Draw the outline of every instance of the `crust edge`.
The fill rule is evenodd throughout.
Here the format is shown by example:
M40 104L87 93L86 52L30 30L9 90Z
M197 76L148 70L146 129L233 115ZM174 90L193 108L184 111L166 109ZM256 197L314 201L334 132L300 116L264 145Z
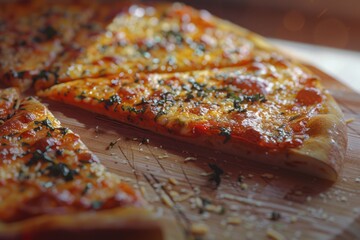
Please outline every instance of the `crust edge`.
M226 153L254 161L289 169L318 177L332 181L336 181L342 167L347 145L347 136L346 127L341 110L333 98L327 93L324 106L328 108L328 113L317 115L309 119L307 126L309 129L308 133L310 137L298 148L293 148L275 151L263 148L250 143L230 139L225 145L223 136L213 136L210 138L206 136L194 137L188 137L170 134L166 129L160 127L155 130L158 134L192 144L214 149ZM102 109L95 108L91 111L101 114L125 124L130 125L154 132L151 125L140 125L128 123L122 116L110 113ZM88 110L87 104L81 103L75 104L64 99L54 99L51 95L39 93L38 95Z
M119 239L119 235L123 239L144 239L157 240L163 239L163 233L159 221L149 214L147 210L130 207L126 207L95 212L77 213L62 215L44 215L19 222L13 223L0 223L0 239L4 240L27 239L47 239L51 236L51 239L98 239L102 238L109 239Z

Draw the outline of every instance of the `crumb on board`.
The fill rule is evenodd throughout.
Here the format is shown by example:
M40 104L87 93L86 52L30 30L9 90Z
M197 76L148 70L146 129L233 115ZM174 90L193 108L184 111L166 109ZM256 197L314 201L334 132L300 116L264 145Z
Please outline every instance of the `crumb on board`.
M237 225L241 224L241 218L237 216L230 216L232 217L227 217L226 222L227 224L232 225Z
M203 202L201 198L200 197L196 197L195 199L195 203L198 208L203 208L204 206L203 207Z
M280 213L276 211L272 211L270 215L270 220L273 221L277 221L281 218L281 214Z
M268 228L266 232L267 237L268 237L273 240L285 240L285 237L280 233L272 228Z
M208 206L207 204L204 208L206 211L215 213L220 214L224 213L225 210L223 206L221 205L208 204Z
M187 200L193 196L194 196L194 193L192 192L187 192L187 193L180 195L176 197L174 195L174 201L179 202L181 202Z
M141 144L149 144L150 143L150 139L148 138L143 138L140 143Z
M347 202L347 200L348 200L346 196L341 196L339 200L342 202Z
M141 194L144 198L145 199L147 199L147 194L146 190L144 186L140 186L140 190Z
M238 184L239 183L243 183L245 178L243 175L239 175L237 179Z
M227 193L219 195L221 196L219 197L223 199L231 200L246 204L250 205L254 205L259 207L262 206L262 202L255 200L251 198L247 198L233 195L231 194L225 194Z
M212 175L214 173L212 172L203 172L199 174L201 175L199 176L207 177Z
M172 201L168 195L164 193L161 193L161 199L164 204L169 207L173 207L174 205L173 201Z
M159 154L158 159L164 159L169 157L167 153L166 153L162 155L160 155Z
M178 198L180 196L179 193L173 190L171 190L170 192L169 190L169 195L175 200L174 198Z
M208 224L207 226L205 223L194 223L192 224L190 229L192 234L199 236L203 236L207 234L209 230Z
M110 142L108 146L107 145L106 150L109 150L113 148L121 139L122 138L119 138L114 141Z
M298 222L296 221L298 220L297 216L291 216L290 221L292 223Z
M168 179L169 183L175 186L178 185L179 185L179 183L175 178L171 177L169 178Z
M245 183L241 183L240 186L241 190L247 190L248 189L248 185Z
M198 159L195 157L186 157L184 160L184 162L195 161Z
M349 124L355 121L355 118L348 118L350 119L346 119L345 122L347 124Z
M358 178L355 178L355 182L358 183L360 183L360 177L356 177Z

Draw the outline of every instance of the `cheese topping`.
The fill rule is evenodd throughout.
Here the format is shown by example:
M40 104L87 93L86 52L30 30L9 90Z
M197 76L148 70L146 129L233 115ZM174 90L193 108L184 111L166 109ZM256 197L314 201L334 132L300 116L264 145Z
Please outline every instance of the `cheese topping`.
M135 193L128 185L121 182L116 176L106 172L104 168L80 140L78 136L67 128L63 127L45 107L33 98L28 98L22 102L19 109L13 117L0 126L0 221L9 222L17 221L44 214L62 214L113 208L128 205L135 206L141 204Z
M327 110L321 105L326 96L321 89L318 79L287 59L270 53L267 57L257 58L247 62L241 67L168 74L138 74L119 77L113 77L79 80L57 85L39 94L55 100L61 100L108 116L115 119L137 125L140 127L186 137L202 137L206 136L212 138L222 137L224 144L231 140L251 143L265 148L278 149L300 146L304 140L308 138L306 125L309 118L315 114L321 113Z

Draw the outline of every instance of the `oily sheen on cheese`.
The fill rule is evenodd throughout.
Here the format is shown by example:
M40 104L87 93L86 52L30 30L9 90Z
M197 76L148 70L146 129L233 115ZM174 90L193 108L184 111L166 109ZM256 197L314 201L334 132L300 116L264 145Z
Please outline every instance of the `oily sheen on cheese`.
M8 48L15 53L22 52L36 52L38 48L46 53L38 55L50 61L29 67L33 62L24 57L16 58L17 54L5 54L6 64L1 69L0 73L7 77L0 78L5 84L16 85L29 78L40 96L66 102L115 119L177 139L214 148L249 159L292 169L328 179L335 180L343 164L347 141L346 129L341 111L335 101L321 85L321 79L305 67L273 47L259 36L247 30L213 16L205 11L199 11L180 3L167 4L161 3L154 4L122 2L111 4L101 2L86 6L86 2L69 7L71 11L67 17L67 5L56 4L50 9L59 13L57 18L49 17L38 4L30 14L24 14L25 19L32 19L36 16L41 16L41 20L31 32L32 39L24 39L26 44L17 47L25 51L18 51L10 44L24 31L7 29L12 33L0 45L4 49ZM57 42L61 48L53 54L45 50ZM12 26L24 26L15 18L7 23ZM61 26L66 26L71 34L65 38L66 31ZM79 17L78 11L85 12Z
M109 232L114 236L124 235L137 236L146 235L151 239L161 239L161 232L154 222L147 220L147 212L143 209L144 203L131 187L121 181L119 177L106 171L97 158L81 141L79 137L68 128L61 126L60 122L51 114L47 108L35 99L30 97L22 101L18 109L13 116L0 124L0 160L0 239L18 239L25 235L29 239L45 239L59 231L69 239L92 237L98 237ZM1 95L8 95L9 90L0 90ZM133 221L138 222L137 226L130 226ZM135 232L139 230L141 234Z
M218 149L255 160L286 167L327 178L335 179L341 165L336 162L331 162L325 154L323 159L313 159L305 153L293 152L300 150L310 142L317 139L318 130L322 131L322 125L312 128L315 119L319 117L330 125L322 137L329 138L323 142L325 148L334 139L340 142L333 151L341 155L347 140L341 135L345 129L340 111L334 107L332 98L321 86L318 78L310 72L280 55L272 53L266 56L249 61L238 67L169 74L138 74L119 77L109 77L78 80L56 85L39 93L40 96L63 102L105 115L111 118L175 138ZM330 128L338 128L335 137L331 135Z

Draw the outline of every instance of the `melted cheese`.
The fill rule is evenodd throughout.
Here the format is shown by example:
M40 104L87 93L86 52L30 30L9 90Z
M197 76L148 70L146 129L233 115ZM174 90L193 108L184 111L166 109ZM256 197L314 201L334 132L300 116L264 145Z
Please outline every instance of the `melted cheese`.
M100 210L130 205L135 206L139 204L139 200L133 190L127 185L121 182L116 176L106 172L104 168L80 140L78 136L68 129L61 126L59 121L40 103L32 97L22 101L19 109L13 117L6 121L0 127L0 207L0 220L6 222L20 221L27 218L45 214L62 214L93 210Z
M40 93L40 95L82 107L88 110L100 113L123 122L134 124L140 127L184 137L207 137L212 138L223 137L224 144L229 141L246 142L262 147L274 149L299 146L308 138L306 124L308 119L315 114L327 111L321 104L325 97L321 89L318 79L290 61L280 56L269 53L266 57L253 59L244 63L242 67L218 69L169 74L138 74L121 77L110 77L80 80L70 82L57 85Z

